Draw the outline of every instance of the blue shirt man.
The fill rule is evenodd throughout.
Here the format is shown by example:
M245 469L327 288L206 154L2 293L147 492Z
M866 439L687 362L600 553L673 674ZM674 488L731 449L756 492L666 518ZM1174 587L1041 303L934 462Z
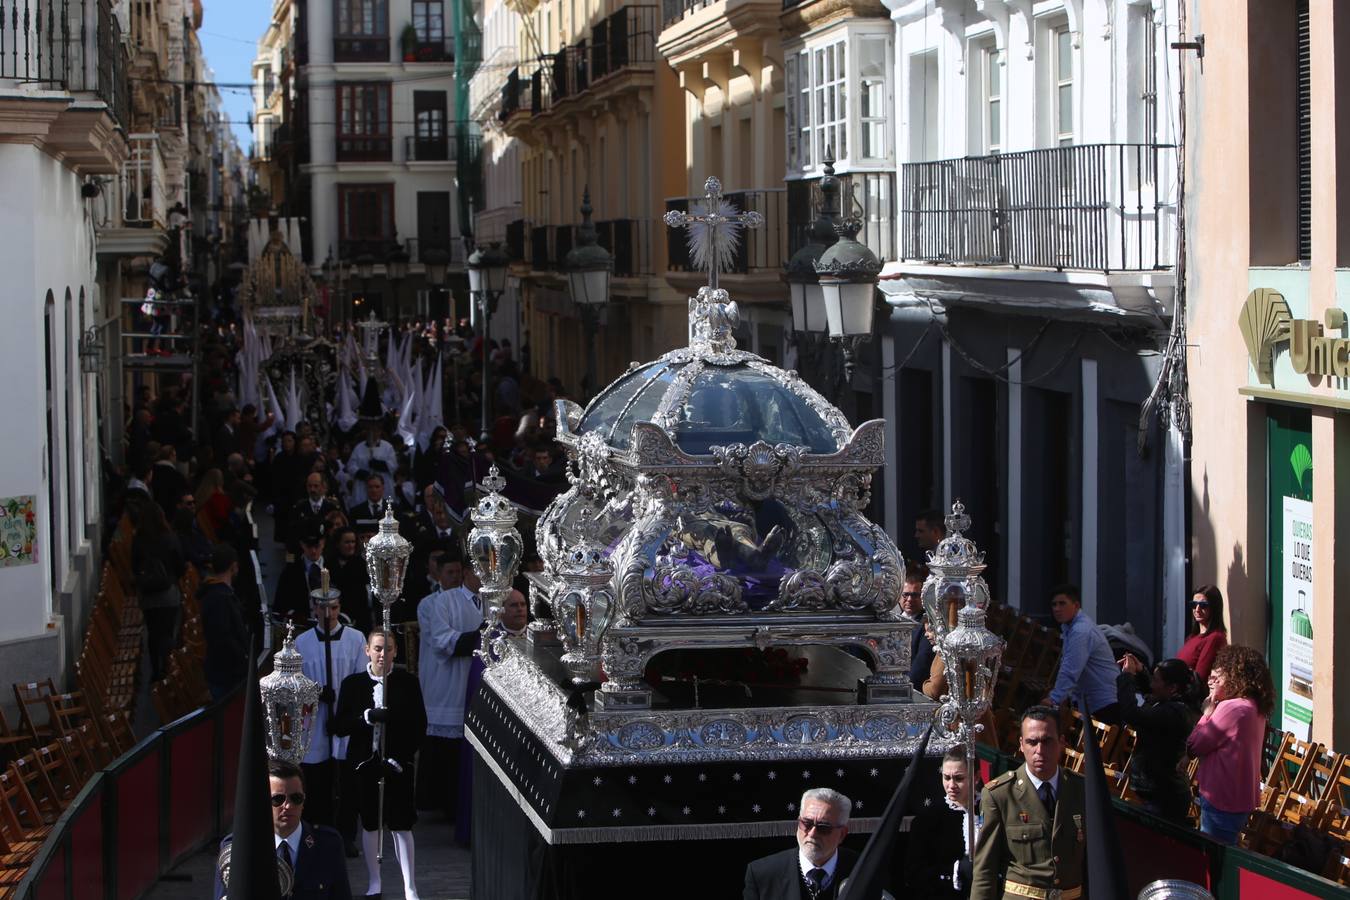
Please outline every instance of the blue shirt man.
M1053 688L1042 704L1056 707L1082 693L1094 718L1113 725L1118 721L1116 685L1119 670L1106 639L1092 619L1081 611L1081 599L1077 586L1065 585L1055 589L1051 604L1052 615L1063 631L1063 646L1058 677Z

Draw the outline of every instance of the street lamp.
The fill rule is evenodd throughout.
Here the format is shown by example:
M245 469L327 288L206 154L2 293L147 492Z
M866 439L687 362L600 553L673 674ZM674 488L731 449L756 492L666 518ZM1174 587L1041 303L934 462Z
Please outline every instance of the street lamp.
M839 188L831 160L827 157L819 189L821 197L816 216L808 233L808 242L794 253L786 266L784 277L789 287L794 332L798 335L798 344L826 332L827 324L823 294L815 267L824 253L837 240L832 220Z
M481 436L485 441L490 437L489 424L490 383L489 370L489 322L505 289L510 259L497 242L492 242L485 248L477 247L466 262L471 298L478 311L481 324L482 356L482 380L481 384L482 404Z
M588 360L584 392L588 394L594 389L596 375L596 328L599 312L609 301L610 280L613 269L613 256L597 243L597 232L591 220L592 209L588 186L583 190L582 222L578 230L578 244L566 255L565 264L571 298L580 310L584 329L588 336Z
M434 244L420 253L421 259L425 269L425 281L430 290L426 312L428 319L434 319L440 314L433 311L433 306L438 309L440 291L446 282L448 274L449 254L439 246Z
M385 259L386 277L390 283L394 310L394 319L396 326L401 322L401 308L399 292L399 287L407 275L410 256L406 249L396 238Z
M838 240L824 251L814 267L818 277L831 338L843 344L844 378L846 383L852 380L857 344L870 338L872 332L875 290L883 263L870 249L855 239L862 226L862 218L846 208L850 204L857 206L850 184L833 225ZM831 167L822 181L822 193L825 189L826 180L834 181Z

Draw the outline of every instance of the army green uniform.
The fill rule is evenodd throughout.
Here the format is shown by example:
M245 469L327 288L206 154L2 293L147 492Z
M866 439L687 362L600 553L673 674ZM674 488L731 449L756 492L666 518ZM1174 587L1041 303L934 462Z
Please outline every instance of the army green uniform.
M1019 898L1072 900L1079 895L1084 876L1084 789L1081 777L1061 768L1053 824L1023 765L991 781L983 790L980 809L984 819L975 849L971 900L1015 900Z

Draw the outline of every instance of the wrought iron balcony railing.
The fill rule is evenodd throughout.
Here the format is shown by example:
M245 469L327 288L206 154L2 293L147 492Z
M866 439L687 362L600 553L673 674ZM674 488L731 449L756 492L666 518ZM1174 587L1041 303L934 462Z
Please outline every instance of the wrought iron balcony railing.
M759 212L764 220L762 227L742 230L730 272L738 274L772 271L776 274L782 269L788 257L788 194L784 188L747 191L732 191L725 194L725 200L741 211ZM668 229L668 271L694 271L685 229ZM667 198L665 210L704 211L703 197Z
M851 183L859 209L854 208L852 212L861 218L862 226L857 239L883 260L894 260L896 256L895 230L896 226L895 172L856 172L839 176L843 180ZM787 184L789 241L788 258L807 242L810 226L816 214L814 190L819 179L791 180Z
M598 86L600 82L629 68L654 65L658 8L654 5L623 6L593 27L590 36L545 58L543 64L530 78L530 108L534 114L550 109L561 102ZM520 87L512 87L509 75L503 94L503 119L521 108Z
M334 62L390 62L390 40L388 36L360 35L339 35L334 38Z
M405 160L409 162L442 161L448 161L454 158L454 144L447 135L427 136L407 135L405 139Z
M108 106L115 120L124 127L129 125L130 114L126 56L119 23L108 0L0 0L0 81L11 80L51 90L64 89L73 92L92 92Z
M662 0L662 12L663 26L668 27L683 18L690 13L711 5L717 0Z
M1092 144L902 165L900 180L900 258L927 262L1109 272L1165 269L1174 264L1172 217L1176 211L1174 146L1147 144Z

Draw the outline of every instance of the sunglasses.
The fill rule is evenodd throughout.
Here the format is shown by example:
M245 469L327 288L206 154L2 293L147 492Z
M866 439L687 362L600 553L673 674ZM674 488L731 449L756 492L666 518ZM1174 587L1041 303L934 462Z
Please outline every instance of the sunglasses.
M271 795L270 799L272 807L279 808L288 801L293 806L302 806L306 799L304 793L297 792L289 794L277 793Z
M1210 605L1209 601L1191 601L1188 605L1192 608L1208 609Z
M922 594L921 592L902 592L901 596L904 598L921 598Z
M836 828L840 826L827 822L814 820L807 818L798 818L799 829L805 833L810 833L813 829L818 833L822 835L828 835Z

